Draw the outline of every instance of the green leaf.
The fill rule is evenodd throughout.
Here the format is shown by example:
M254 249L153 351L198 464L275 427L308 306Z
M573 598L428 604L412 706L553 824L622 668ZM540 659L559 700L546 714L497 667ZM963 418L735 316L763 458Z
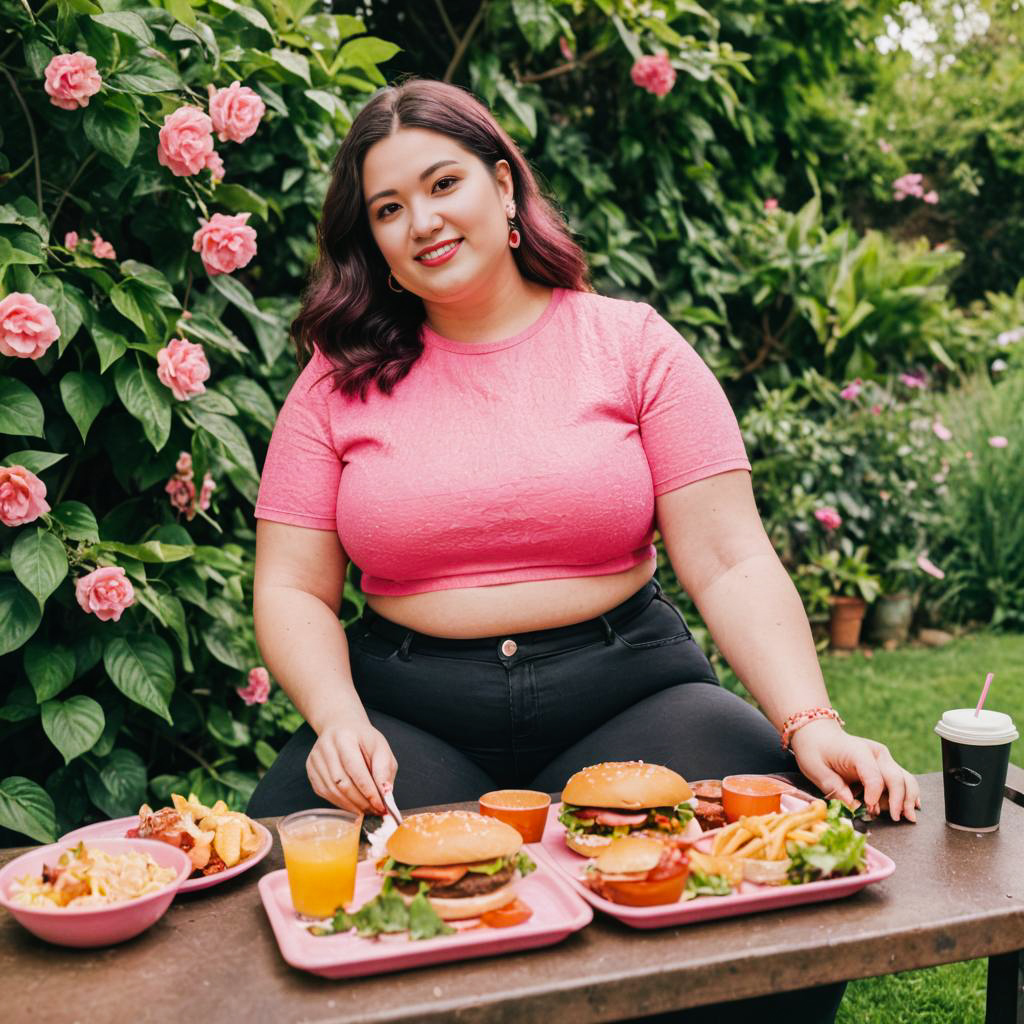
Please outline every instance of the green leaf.
M100 373L105 373L107 369L124 355L127 350L127 342L122 333L110 329L99 323L94 323L90 329L100 360Z
M29 720L39 717L39 706L30 687L26 686L16 686L8 695L6 702L0 708L0 721L16 722Z
M145 58L140 58L133 61L112 78L113 83L133 92L148 94L167 92L175 92L183 88L182 80L173 67L162 61ZM184 7L190 11L192 10L186 0L182 0Z
M272 400L262 387L251 378L239 374L225 379L220 383L220 390L228 396L238 409L249 415L257 422L272 431L275 424L277 412Z
M171 424L171 393L160 382L155 373L129 361L118 363L115 373L115 387L127 411L141 423L147 438L156 451L160 451L165 445L169 437Z
M104 708L105 721L102 735L91 748L91 752L94 756L103 758L109 755L114 748L116 740L124 720L125 703L118 697L115 702L110 700Z
M33 641L25 646L23 654L23 667L35 693L37 703L42 703L55 697L70 685L75 675L76 660L73 652L66 647Z
M261 766L268 769L272 766L277 757L277 753L271 745L262 739L258 739L255 743L254 748L255 755Z
M64 758L66 764L93 747L103 732L105 720L102 707L92 698L80 695L72 697L68 701L49 700L42 705L41 714L43 730Z
M307 86L312 86L308 59L303 55L291 50L273 48L269 51L271 59L283 70L305 82Z
M42 264L46 262L41 240L35 232L0 224L0 266L7 264L30 266Z
M29 387L20 381L9 378L0 378L0 433L4 434L42 437L44 420L43 408L37 397Z
M167 563L179 561L192 556L196 550L193 546L177 545L152 540L136 544L126 544L118 542L104 541L98 545L97 550L103 552L120 553L143 562L156 563Z
M72 371L64 376L60 383L60 392L65 408L75 423L84 442L93 421L106 404L107 400L106 387L101 377L94 373Z
M195 671L190 656L190 649L184 608L180 600L172 594L159 591L148 585L135 590L140 603L155 616L162 625L173 633L180 647L183 668L188 672Z
M270 314L266 313L259 308L249 290L239 281L228 274L218 274L208 279L210 284L231 303L247 314L259 320L263 320L271 324L275 324L277 320Z
M32 450L23 450L13 453L4 458L0 464L7 466L19 465L37 475L67 457L65 453L55 453Z
M104 665L108 675L120 691L131 700L165 719L170 724L174 724L168 707L174 687L174 671L173 656L168 645L158 637L147 635L136 636L115 638L108 643L104 652Z
M512 0L512 9L519 28L532 51L537 52L543 50L555 40L559 33L559 25L551 9L547 0Z
M165 7L177 21L190 27L195 27L197 23L196 16L188 0L163 0Z
M75 336L83 321L83 312L82 305L84 298L81 292L71 286L66 287L57 275L45 274L36 279L31 290L35 298L50 307L61 333L58 342L58 351L61 355Z
M245 672L252 664L252 655L243 637L222 622L214 621L202 631L203 642L215 659L228 667Z
M101 764L98 770L91 767L86 770L85 780L90 799L111 818L123 817L137 813L140 806L145 800L147 780L145 765L136 753L123 749L114 749Z
M41 606L68 574L67 555L63 544L51 533L41 528L20 531L14 543L11 553L12 568L19 582L35 596Z
M118 312L137 326L149 341L158 342L162 340L166 327L166 320L149 287L143 282L137 279L130 278L117 284L111 291L109 297L113 305Z
M138 109L126 95L102 93L92 99L85 111L83 126L86 137L99 150L110 155L125 168L130 166L139 143L140 121ZM100 17L132 17L144 25L140 18L127 12L121 12Z
M90 542L95 542L99 540L99 532L96 519L91 509L83 503L75 501L65 501L52 510L51 515L60 525L69 539Z
M252 7L239 3L234 0L215 0L216 5L238 14L250 24L265 31L273 37L274 33L273 29L262 13Z
M221 183L214 189L214 200L234 212L249 212L254 213L264 220L268 221L268 204L260 195L241 185L232 183L228 184Z
M22 776L10 776L0 781L0 826L24 834L41 843L55 842L57 838L57 828L55 808L52 800L41 786Z
M195 417L200 427L219 441L223 447L228 458L248 475L255 479L258 475L254 458L244 433L233 420L218 414L197 411Z
M228 746L237 748L250 745L249 730L241 723L235 721L227 710L219 705L211 705L208 710L207 725L210 733L217 739Z
M114 31L133 38L147 46L152 46L155 42L155 38L147 23L137 14L126 11L92 15L92 20Z
M401 51L401 47L391 42L372 36L365 36L346 43L341 47L338 56L341 68L363 68L376 65L387 61Z

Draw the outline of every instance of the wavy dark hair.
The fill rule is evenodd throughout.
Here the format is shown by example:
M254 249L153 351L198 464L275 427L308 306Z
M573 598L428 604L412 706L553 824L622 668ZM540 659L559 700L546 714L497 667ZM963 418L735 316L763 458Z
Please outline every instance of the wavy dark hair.
M503 158L510 166L522 243L513 253L522 277L538 283L573 290L590 290L585 257L553 203L541 194L531 169L515 144L480 101L460 87L432 80L412 79L378 92L358 114L336 156L318 230L318 252L299 312L291 326L300 362L306 363L317 346L334 365L334 385L344 393L365 399L373 382L388 396L424 350L419 336L426 310L420 298L409 292L396 293L388 287L389 268L372 235L364 203L361 176L367 150L402 127L427 129L449 137L492 169Z

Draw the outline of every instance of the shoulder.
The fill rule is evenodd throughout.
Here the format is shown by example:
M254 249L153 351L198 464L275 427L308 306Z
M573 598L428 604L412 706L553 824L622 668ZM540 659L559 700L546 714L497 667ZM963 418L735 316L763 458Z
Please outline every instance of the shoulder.
M631 328L637 331L641 329L648 316L654 312L652 307L644 302L623 298L614 297L586 291L571 291L566 293L565 299L568 310L572 316L609 330L620 331L624 328Z

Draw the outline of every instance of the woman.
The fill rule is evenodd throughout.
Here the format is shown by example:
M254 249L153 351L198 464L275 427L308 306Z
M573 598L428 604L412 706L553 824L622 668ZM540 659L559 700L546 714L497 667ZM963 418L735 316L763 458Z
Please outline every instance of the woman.
M584 259L516 148L482 105L455 86L416 80L379 92L359 114L338 153L319 231L320 256L295 329L307 363L281 411L266 461L258 506L254 623L264 660L306 719L257 788L248 811L267 816L323 803L381 814L381 786L394 780L397 802L406 807L474 799L488 789L515 785L557 792L572 772L600 760L639 759L671 765L689 778L795 768L821 789L854 805L853 784L874 809L887 793L892 817L916 818L918 786L880 744L846 734L829 703L804 610L759 521L740 432L720 386L690 346L648 305L595 295L588 289ZM764 716L719 686L713 670L655 580L653 529L659 530L674 569L733 668L764 709ZM361 568L367 611L345 631L337 619L349 559ZM778 743L784 725L793 755Z

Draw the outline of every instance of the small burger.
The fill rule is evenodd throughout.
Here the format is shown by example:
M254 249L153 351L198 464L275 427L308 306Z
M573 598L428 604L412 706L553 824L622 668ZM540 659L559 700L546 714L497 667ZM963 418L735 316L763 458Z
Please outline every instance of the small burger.
M612 902L632 906L649 906L677 902L683 894L689 872L687 854L678 844L643 836L633 836L613 840L588 864L585 879L587 886L600 896Z
M698 837L702 832L693 815L694 796L689 785L682 776L666 767L637 761L607 762L582 769L568 780L562 794L562 809L558 819L566 828L566 842L570 849L584 856L594 856L614 839L637 833L649 833L655 836Z
M522 838L518 831L497 819L466 811L448 811L407 816L386 843L387 858L378 863L378 871L391 880L391 885L408 905L425 885L427 900L443 920L462 920L504 907L516 898L515 886L519 877L533 871L536 866L521 850Z

